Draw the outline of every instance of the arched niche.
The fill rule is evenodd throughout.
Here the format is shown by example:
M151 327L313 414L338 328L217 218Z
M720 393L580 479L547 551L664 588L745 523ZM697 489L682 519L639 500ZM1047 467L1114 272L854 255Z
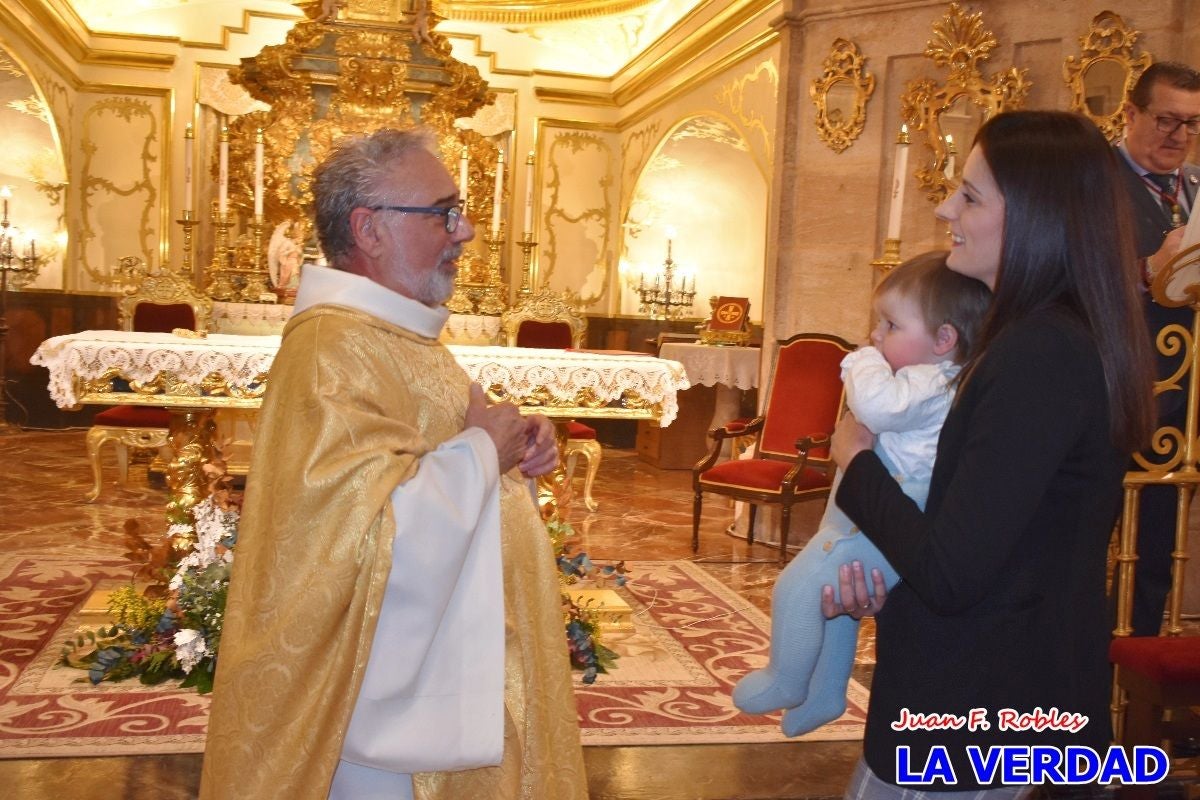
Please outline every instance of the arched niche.
M668 232L673 232L672 254L677 278L687 275L689 288L694 277L696 294L691 312L680 315L708 317L710 295L749 297L752 316L761 319L766 242L768 183L745 138L733 122L715 114L703 114L680 121L661 140L639 174L622 224L620 314L639 314L637 288L643 277L651 284L656 274L661 276L667 253Z
M13 196L8 200L8 232L14 235L13 250L17 256L25 254L30 239L35 239L39 268L36 274L9 274L9 288L37 287L64 288L63 257L67 245L63 188L66 183L65 164L57 130L48 101L28 69L9 48L0 43L0 130L4 131L4 146L0 151L0 186L9 186Z

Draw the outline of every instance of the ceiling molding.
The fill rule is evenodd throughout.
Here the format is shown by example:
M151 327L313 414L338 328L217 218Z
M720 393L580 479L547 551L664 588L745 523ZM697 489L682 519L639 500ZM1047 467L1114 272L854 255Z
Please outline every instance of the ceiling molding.
M435 12L448 19L476 22L508 24L535 24L566 21L623 14L649 4L653 0L434 0Z
M679 84L619 123L622 131L641 122L670 102L739 63L752 57L773 45L779 40L779 32L774 29L768 29L759 35ZM619 106L624 107L618 97L617 102Z
M618 108L612 92L597 92L551 87L535 87L535 93L536 99L546 102L553 102L597 107Z
M643 95L659 84L675 78L681 70L705 52L751 23L764 11L777 4L781 0L744 0L732 4L690 36L681 46L668 48L666 52L656 57L650 54L669 37L670 32L662 37L656 45L634 59L614 77L618 83L622 75L629 74L633 76L613 93L617 104L623 106ZM678 24L672 30L680 29Z

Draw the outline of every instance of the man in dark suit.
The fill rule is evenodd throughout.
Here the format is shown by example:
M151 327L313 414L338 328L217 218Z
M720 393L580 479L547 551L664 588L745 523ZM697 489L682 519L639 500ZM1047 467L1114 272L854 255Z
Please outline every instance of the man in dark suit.
M1146 69L1130 93L1124 108L1126 117L1125 137L1119 148L1125 181L1135 216L1138 264L1147 282L1180 250L1184 225L1196 205L1200 168L1184 163L1200 129L1200 71L1177 62L1159 62ZM1158 636L1171 580L1171 553L1174 547L1176 516L1176 488L1172 486L1149 486L1141 494L1132 624L1134 636ZM1152 337L1166 325L1176 323L1190 331L1193 314L1189 308L1169 309L1155 303L1147 290L1144 310ZM1183 430L1186 417L1186 384L1180 390L1159 395L1159 425L1171 425ZM1158 379L1175 373L1180 360L1158 355ZM1161 462L1162 456L1150 456L1150 463Z

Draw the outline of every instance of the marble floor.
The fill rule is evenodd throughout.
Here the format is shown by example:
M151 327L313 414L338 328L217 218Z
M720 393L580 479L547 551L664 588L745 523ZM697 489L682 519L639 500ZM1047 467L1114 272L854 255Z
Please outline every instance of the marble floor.
M577 533L571 549L585 551L596 561L698 559L723 582L769 612L771 586L778 572L774 550L726 535L733 510L718 497L707 501L698 557L690 549L691 495L689 470L655 470L629 450L605 448L595 493L600 509L590 513L577 501L569 519ZM5 467L0 485L0 552L110 554L120 551L125 520L136 519L149 531L163 526L165 490L149 481L144 464L132 467L129 486L115 484L115 464L109 455L105 487L98 501L90 505L82 500L91 484L82 431L10 431L0 434L0 461ZM810 800L838 797L861 749L858 741L772 744L585 748L591 799L598 800ZM201 760L199 755L150 756L79 759L0 759L0 797L27 800L182 800L196 796ZM872 627L865 625L856 677L869 685ZM796 526L797 538L818 516L819 509L802 515ZM1188 797L1181 785L1161 794L1163 798Z

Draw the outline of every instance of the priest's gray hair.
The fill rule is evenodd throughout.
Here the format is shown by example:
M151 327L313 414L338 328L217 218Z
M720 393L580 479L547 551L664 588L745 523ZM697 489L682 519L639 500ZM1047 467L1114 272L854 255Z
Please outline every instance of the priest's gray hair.
M329 155L313 172L313 190L316 232L322 251L332 268L344 268L346 259L355 247L350 225L350 213L358 207L386 204L382 179L392 163L412 151L423 150L436 153L435 141L431 132L423 127L408 130L382 129L371 134L349 137L339 140Z

